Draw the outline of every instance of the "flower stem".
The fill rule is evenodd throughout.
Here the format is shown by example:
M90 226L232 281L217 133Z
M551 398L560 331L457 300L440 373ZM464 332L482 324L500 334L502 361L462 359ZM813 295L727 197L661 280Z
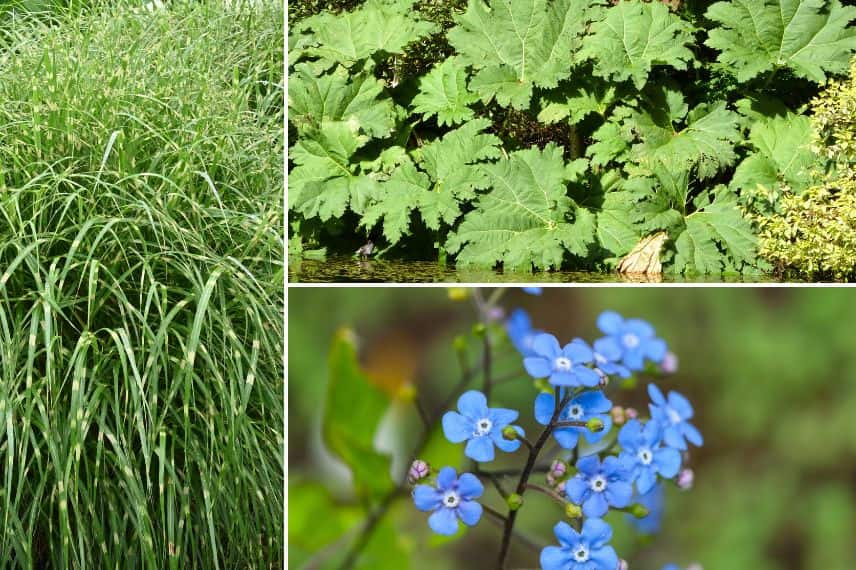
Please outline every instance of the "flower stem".
M564 507L567 502L568 501L556 492L540 485L529 483L527 483L526 488L534 490L546 495L557 502Z
M530 451L524 468L520 476L516 489L517 494L523 496L526 490L529 477L533 470L539 454L553 430L554 425L557 421L561 411L570 400L570 394L566 395L560 403L557 393L556 403L551 420L542 432ZM518 510L510 510L505 523L499 555L497 567L501 570L505 568L510 546L510 540L512 536Z

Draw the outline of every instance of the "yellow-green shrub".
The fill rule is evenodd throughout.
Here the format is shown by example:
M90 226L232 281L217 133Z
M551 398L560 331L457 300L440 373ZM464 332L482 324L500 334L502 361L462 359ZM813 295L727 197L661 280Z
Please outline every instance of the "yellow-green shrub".
M813 115L812 119L816 134L813 148L823 160L827 160L829 167L822 183L798 195L788 192L782 196L779 213L773 216L756 218L759 228L759 254L772 263L780 270L796 272L809 277L833 277L837 279L847 279L856 276L856 60L854 60L849 78L831 83L812 103Z

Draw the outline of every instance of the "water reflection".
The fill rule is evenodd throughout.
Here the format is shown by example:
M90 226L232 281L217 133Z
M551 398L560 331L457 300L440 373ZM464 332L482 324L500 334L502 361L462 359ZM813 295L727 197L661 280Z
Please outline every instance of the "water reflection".
M332 256L324 260L289 260L289 278L291 282L341 282L448 283L500 282L612 283L707 282L713 283L734 282L778 282L772 276L745 276L740 275L684 277L672 275L654 276L640 274L634 275L620 275L616 273L582 272L507 272L488 269L444 267L432 261L403 261L380 259L363 260L344 256Z

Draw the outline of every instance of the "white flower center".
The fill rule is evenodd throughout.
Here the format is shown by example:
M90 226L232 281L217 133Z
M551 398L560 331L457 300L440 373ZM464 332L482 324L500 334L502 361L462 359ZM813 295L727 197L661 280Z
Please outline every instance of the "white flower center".
M623 342L626 347L631 349L636 347L641 343L637 335L630 333L623 335Z
M609 361L608 360L605 356L604 356L596 352L593 353L595 361L598 364L603 364Z
M583 415L583 410L581 406L575 403L566 409L566 419L571 420L576 420L580 419Z
M681 417L672 407L667 407L667 414L669 419L672 424L676 424L681 422Z
M492 422L486 418L482 418L476 422L476 429L474 433L475 436L483 436L491 432L492 426Z
M603 492L607 486L607 482L606 478L601 475L597 475L591 479L590 483L590 487L593 491L598 492Z
M579 544L574 548L573 554L575 561L580 563L588 561L589 557L589 552L585 545Z
M559 371L566 372L571 370L572 365L572 361L566 357L562 356L558 357L554 360L554 368Z
M461 500L459 495L456 491L449 490L444 493L442 501L444 507L449 508L455 508L459 505Z
M643 448L638 451L637 456L643 465L648 465L652 462L653 456L652 451L648 448Z

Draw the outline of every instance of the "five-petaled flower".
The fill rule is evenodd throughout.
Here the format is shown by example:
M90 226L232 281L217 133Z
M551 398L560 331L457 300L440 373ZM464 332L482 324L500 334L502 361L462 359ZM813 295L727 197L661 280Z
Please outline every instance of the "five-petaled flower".
M666 445L679 450L687 450L687 441L696 446L703 446L703 437L695 427L687 421L693 417L693 408L687 399L676 391L670 391L667 400L658 387L652 383L648 387L648 392L652 402L649 406L652 420L658 422L663 430L663 440Z
M503 438L502 430L517 418L519 414L516 410L500 408L488 408L485 395L479 391L471 390L462 394L457 403L459 412L450 411L443 415L442 424L445 436L451 443L460 443L466 440L465 456L480 462L492 461L495 456L494 445L507 452L515 452L521 445L520 440L510 440ZM523 430L517 426L512 426L520 435L524 435Z
M525 357L530 356L534 356L533 345L535 337L543 333L543 331L533 328L529 316L524 309L516 309L511 315L506 322L506 331L510 339L521 355Z
M619 559L613 547L608 544L612 536L612 529L607 523L598 518L589 518L583 524L582 531L578 532L566 522L559 522L554 527L554 532L561 546L547 546L541 551L540 562L543 570L614 570L618 567Z
M661 428L657 421L649 421L644 425L638 420L634 419L629 421L619 432L618 439L622 449L620 457L626 465L632 465L632 475L640 494L646 494L653 488L657 480L657 474L666 478L672 478L676 476L680 468L681 462L681 453L674 448L661 446Z
M595 432L583 426L572 426L560 427L553 430L553 435L560 446L566 449L572 449L577 445L580 434L590 443L595 443L599 441L610 431L612 424L610 412L612 404L601 391L583 392L571 400L560 413L557 421L573 421L586 422L594 417L599 418L603 423L605 429ZM534 409L535 417L540 424L545 425L550 423L555 407L555 398L553 394L541 393L536 397Z
M618 345L622 352L621 363L632 371L643 370L645 358L659 364L667 353L666 343L661 339L656 337L654 329L649 323L640 319L625 319L617 313L612 311L604 311L597 319L597 327Z
M587 517L603 517L607 512L609 507L621 508L626 507L630 504L633 491L628 468L616 456L607 456L602 464L597 456L593 455L580 459L576 464L578 471L576 476L567 481L566 488L567 495L574 503L582 506L583 514Z
M483 510L481 505L475 500L483 494L484 489L482 484L474 474L464 473L458 478L455 469L451 467L444 467L437 475L436 488L428 485L417 485L413 492L413 499L416 507L422 511L433 511L428 520L430 528L435 532L442 535L454 535L458 529L458 518L468 526L474 526L479 520Z
M624 355L620 345L616 339L612 337L603 337L595 341L593 345L593 353L594 363L597 368L606 375L617 375L623 378L629 377L631 373L627 367L621 364Z
M593 387L598 385L600 381L600 375L585 364L593 362L594 357L592 349L581 339L576 339L562 348L554 335L544 333L535 337L532 348L535 355L524 358L524 367L530 375L536 378L548 378L551 384L559 386L580 386Z

